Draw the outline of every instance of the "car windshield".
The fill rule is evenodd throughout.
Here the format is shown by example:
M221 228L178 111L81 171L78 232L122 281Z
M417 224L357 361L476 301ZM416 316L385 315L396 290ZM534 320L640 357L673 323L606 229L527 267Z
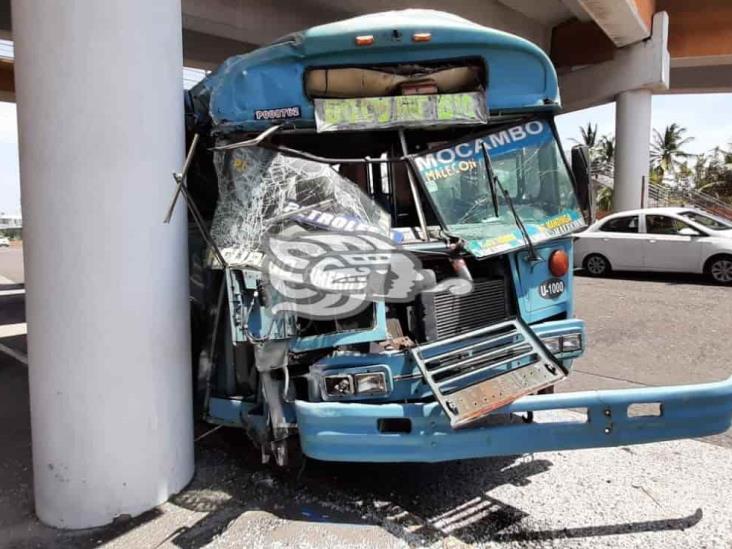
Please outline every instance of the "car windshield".
M695 211L686 211L679 214L709 229L723 231L732 229L732 224L726 222L720 219L699 213Z
M547 120L535 119L518 124L496 129L476 139L462 142L415 156L414 165L428 192L434 207L449 232L464 239L468 250L478 257L488 256L524 246L525 242L500 188L492 190L484 159L483 146L490 157L493 170L500 184L509 196L532 241L537 242L572 232L584 226L584 221L575 195L570 176L550 124Z

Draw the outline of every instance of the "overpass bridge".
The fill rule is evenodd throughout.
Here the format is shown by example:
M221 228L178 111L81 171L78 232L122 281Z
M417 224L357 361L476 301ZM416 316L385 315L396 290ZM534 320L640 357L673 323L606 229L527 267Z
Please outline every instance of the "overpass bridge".
M229 56L250 50L295 30L371 12L412 7L448 9L475 22L526 37L549 53L558 69L565 111L616 101L616 205L623 209L639 206L648 172L652 94L732 91L732 3L724 0L456 0L448 4L435 0L301 0L287 3L261 0L79 0L60 2L41 0L0 0L0 37L15 41L15 59L0 60L0 99L18 102L20 161L24 230L36 513L49 525L77 528L101 525L123 514L136 515L167 499L190 481L193 468L185 211L182 202L171 226L160 223L174 187L170 174L182 166L184 144L180 66L211 68Z
M619 184L615 199L618 209L631 209L645 202L642 178L648 176L648 137L650 133L651 94L724 92L732 89L732 3L724 0L544 0L463 0L450 3L449 10L475 22L519 35L537 44L550 55L559 73L564 113L616 100L618 107L616 117L616 167ZM372 12L416 6L412 0L302 0L283 9L281 2L249 0L182 0L180 23L184 66L211 70L228 57L249 51L289 33L316 25ZM15 101L14 62L0 53L0 101ZM0 38L12 39L11 0L0 0ZM425 0L417 4L423 8L443 9L443 1Z

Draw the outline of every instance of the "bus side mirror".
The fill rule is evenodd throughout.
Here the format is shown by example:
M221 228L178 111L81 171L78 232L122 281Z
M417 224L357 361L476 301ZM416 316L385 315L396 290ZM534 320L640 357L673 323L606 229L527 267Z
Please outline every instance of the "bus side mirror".
M591 167L589 148L584 145L576 145L571 150L571 168L573 173L575 185L575 192L581 209L588 225L593 223L595 219L595 199L592 187L590 165Z

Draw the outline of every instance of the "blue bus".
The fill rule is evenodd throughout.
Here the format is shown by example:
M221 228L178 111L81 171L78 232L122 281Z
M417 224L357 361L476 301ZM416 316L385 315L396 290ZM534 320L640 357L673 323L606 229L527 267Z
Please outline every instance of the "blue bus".
M561 148L553 118L562 109L555 70L544 52L526 40L439 11L407 10L361 16L288 35L270 45L229 59L186 94L186 120L191 148L181 188L192 220L191 256L194 393L197 413L209 423L241 428L262 451L263 460L287 466L303 455L318 460L380 462L429 462L554 450L624 445L714 434L728 430L732 416L732 381L699 385L555 394L588 344L583 320L573 317L573 235L592 220L592 207L586 150L573 150L571 164ZM634 404L655 404L655 413L639 417L628 412ZM551 411L546 421L533 421L538 411Z

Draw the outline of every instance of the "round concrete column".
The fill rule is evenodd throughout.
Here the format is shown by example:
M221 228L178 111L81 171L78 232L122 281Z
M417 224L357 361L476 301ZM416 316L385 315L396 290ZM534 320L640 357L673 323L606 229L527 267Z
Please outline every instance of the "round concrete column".
M620 93L616 99L616 116L614 186L614 211L621 211L639 208L647 203L649 164L649 151L651 124L652 93L648 90L635 90Z
M33 463L36 512L44 523L69 529L104 525L120 514L138 515L186 486L193 473L193 457L185 212L181 203L171 226L161 223L174 188L171 173L180 168L184 152L181 15L180 0L13 0L12 11L16 58L15 74L19 122L20 167L24 224Z

